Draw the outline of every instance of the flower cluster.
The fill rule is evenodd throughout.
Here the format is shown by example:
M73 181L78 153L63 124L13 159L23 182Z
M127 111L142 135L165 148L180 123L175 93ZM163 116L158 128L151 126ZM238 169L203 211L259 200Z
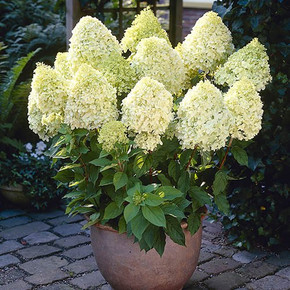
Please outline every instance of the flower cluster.
M224 105L223 98L221 91L208 81L200 81L198 84L187 92L184 98L181 102L177 113L179 121L177 125L177 136L180 140L183 148L189 149L193 149L198 145L202 150L206 151L219 149L224 146L229 135L230 124L232 122L230 114Z
M46 65L38 63L34 73L32 84L32 90L28 99L28 120L31 129L43 139L46 140L50 137L54 136L58 131L62 122L63 122L64 112L67 96L66 86L62 79L54 69Z
M231 86L237 81L246 78L252 81L255 86L257 91L263 90L266 84L268 84L271 80L270 70L268 62L269 59L264 46L259 42L257 38L254 38L251 42L230 56L225 64L220 68L219 68L215 74L215 83L222 85L228 84L227 85Z
M105 151L109 152L115 149L116 144L126 144L130 141L129 140L126 134L126 128L124 124L122 122L118 121L111 121L105 124L104 124L99 133L98 141L101 145L102 143L102 147Z
M68 58L68 52L59 52L58 54L57 52L56 58L54 64L54 68L56 72L66 80L70 80L72 77L71 67Z
M84 63L89 64L94 68L98 70L104 74L109 82L121 93L123 92L127 92L136 84L134 71L129 64L122 56L122 50L120 45L115 36L113 36L109 30L97 19L89 16L81 18L81 19L72 32L72 36L70 40L70 46L68 54L68 59L74 73L76 73L80 65Z
M112 87L101 73L87 64L83 64L79 69L72 80L69 92L69 96L66 107L65 118L65 123L70 125L71 129L78 128L82 128L91 129L100 128L103 124L118 118L116 90Z
M230 31L223 23L220 17L214 12L208 12L197 21L190 34L186 37L181 46L176 50L181 52L182 58L190 76L199 69L207 73L215 70L218 65L224 62L233 51L234 47L232 43L232 39Z
M148 38L154 36L165 39L169 45L171 45L166 32L161 26L157 19L149 8L144 10L138 15L136 17L132 24L132 26L127 29L121 42L122 47L125 52L128 50L135 54L138 43L143 39Z
M161 141L159 136L164 133L173 117L172 111L173 101L172 95L165 89L164 85L148 77L143 77L136 85L128 95L122 102L122 121L134 134L138 134L135 141L140 148L153 151Z
M152 37L141 40L137 46L137 50L136 54L132 57L132 66L136 69L137 73L140 77L149 77L158 81L164 84L165 88L172 94L176 93L182 89L183 84L185 80L185 72L183 63L178 53L167 43L165 39L160 38L156 37Z
M234 84L225 95L224 99L226 105L228 109L231 113L234 118L234 122L231 128L231 133L232 137L241 140L249 140L253 138L260 131L263 112L261 99L258 93L256 92L255 87L252 82L247 79L242 79Z

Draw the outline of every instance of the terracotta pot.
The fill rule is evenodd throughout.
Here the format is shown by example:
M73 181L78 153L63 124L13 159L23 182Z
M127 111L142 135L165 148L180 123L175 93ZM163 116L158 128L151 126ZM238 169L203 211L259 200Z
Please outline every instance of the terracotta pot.
M22 185L16 184L18 185L12 186L14 185L8 186L1 186L0 188L1 192L5 199L16 205L20 206L21 207L25 207L29 206L30 202L29 198L25 195L24 190Z
M165 250L162 257L153 249L146 253L140 250L138 243L134 243L133 237L128 238L126 234L120 234L110 227L98 225L91 226L91 236L93 251L100 271L109 284L116 290L180 290L192 275L197 265L200 251L202 232L201 226L193 237L188 230L184 229L186 243L186 247L175 244L167 235ZM185 228L187 224L181 226Z

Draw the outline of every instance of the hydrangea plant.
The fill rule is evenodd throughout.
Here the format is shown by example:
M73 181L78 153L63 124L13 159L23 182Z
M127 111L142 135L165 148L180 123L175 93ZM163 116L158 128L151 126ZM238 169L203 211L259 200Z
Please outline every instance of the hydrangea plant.
M268 57L262 44L255 39L245 47L235 52L230 32L216 13L208 12L200 19L185 40L175 48L171 46L166 34L151 11L146 8L135 20L120 43L100 21L89 16L83 17L74 29L68 52L57 54L54 69L39 63L35 71L29 101L29 120L31 129L43 139L53 138L50 154L55 160L62 158L68 163L59 170L56 178L63 183L68 183L72 190L66 196L70 201L67 207L67 214L86 214L89 218L88 226L98 223L107 224L120 232L135 237L141 248L147 251L153 248L162 256L166 234L175 242L181 245L185 244L184 234L180 224L185 219L192 235L199 229L206 205L214 202L220 211L227 212L226 186L231 175L225 164L227 155L231 153L242 166L248 163L247 156L243 148L243 142L253 138L260 130L263 111L259 92L271 79L269 72ZM130 54L126 59L122 50Z

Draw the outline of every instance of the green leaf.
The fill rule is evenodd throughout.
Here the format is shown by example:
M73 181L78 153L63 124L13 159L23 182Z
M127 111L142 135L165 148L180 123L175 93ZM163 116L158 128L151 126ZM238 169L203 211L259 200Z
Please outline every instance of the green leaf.
M171 186L171 183L169 179L163 174L158 174L158 176L157 176L163 186Z
M227 174L223 171L219 170L215 175L215 179L213 183L213 194L216 195L217 195L225 190L228 182L227 179Z
M192 150L185 150L185 152L184 150L180 156L180 165L182 169L185 165L187 165L190 159L192 152Z
M171 216L167 216L166 219L166 232L174 242L180 245L185 245L185 237L179 221L175 218Z
M128 181L128 177L127 177L126 173L122 172L116 172L114 175L113 179L113 183L115 187L116 191L126 185Z
M105 209L105 211L103 219L106 220L113 219L120 215L123 211L123 207L121 207L119 208L115 202L111 202Z
M174 203L182 210L183 210L188 207L191 203L190 201L183 197L181 197L176 199L175 198Z
M235 146L233 148L232 146L231 152L233 155L233 156L240 165L248 166L248 156L245 150L239 147Z
M166 221L164 213L161 208L157 206L155 207L147 206L143 206L142 209L143 216L151 223L157 226L162 227L166 227Z
M90 163L96 166L102 167L110 165L112 162L111 160L104 158L100 158L93 160L88 163Z
M216 195L214 199L215 202L218 207L219 210L226 214L229 214L229 210L230 208L229 203L227 199L226 194L221 194L223 193Z
M145 199L145 204L149 206L157 206L163 203L164 201L163 197L162 199L159 195L157 195L150 193L146 193L145 195L144 193Z
M98 181L99 173L99 168L92 165L89 168L90 180L95 186L97 179Z
M178 181L177 187L182 191L182 192L187 193L188 189L189 191L190 185L190 179L189 172L187 171L183 171Z
M197 232L201 225L201 219L200 214L196 213L191 213L188 218L187 220L188 226L188 230L190 231L191 235L195 234Z
M176 183L178 179L180 174L179 164L176 161L172 160L171 160L168 167L168 172L169 176L173 178L175 182L176 180Z
M170 215L183 219L181 218L186 218L186 217L183 212L179 208L176 204L172 204L168 203L168 204L161 205L163 206L161 207L165 215Z
M195 187L191 187L189 191L190 192L190 196L194 199L202 206L206 204L211 204L211 199L207 192L205 191L201 188L197 186L193 186Z
M91 215L90 216L90 221L83 226L82 228L83 230L89 227L90 226L91 226L97 223L100 216L100 213L95 213Z
M137 206L131 203L127 205L124 210L124 216L125 220L127 223L131 221L138 213L140 209L140 206L139 205Z
M145 154L142 152L143 153L139 153L135 158L133 166L133 170L137 177L139 177L145 174L152 166L152 158L151 154Z
M177 189L171 186L162 186L157 189L156 193L165 200L174 200L176 198L184 196L184 193Z
M155 235L155 240L153 246L156 250L160 256L160 257L162 256L164 252L166 236L163 230L164 229L159 228L159 232L158 230Z
M142 235L146 229L149 225L149 223L144 217L141 213L140 211L130 222L132 232L138 240L141 240L142 236Z
M108 185L113 184L113 176L111 175L107 175L103 176L102 180L101 178L100 186L104 186Z
M53 178L63 183L67 183L72 181L74 180L74 176L75 176L73 171L69 169L65 170L63 170L58 172Z
M151 224L149 224L149 225L146 229L143 234L143 237L145 241L149 247L150 248L152 248L156 238L159 234L159 228Z
M120 235L121 234L126 232L126 223L123 215L119 220L118 225Z

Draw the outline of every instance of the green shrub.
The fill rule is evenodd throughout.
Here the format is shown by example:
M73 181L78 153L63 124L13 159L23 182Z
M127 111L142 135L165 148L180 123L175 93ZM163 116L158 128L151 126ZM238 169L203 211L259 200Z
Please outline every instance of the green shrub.
M289 244L289 220L290 208L287 202L289 195L289 176L290 168L289 147L289 119L290 115L287 94L289 87L288 75L289 69L289 34L290 24L286 1L282 0L277 1L263 0L259 1L242 0L238 1L214 1L213 10L217 12L231 31L236 48L240 48L249 42L253 37L257 37L266 46L270 61L271 73L273 80L261 94L264 105L263 129L246 150L249 156L249 166L241 172L234 168L232 169L242 180L232 182L230 189L229 200L232 205L229 215L222 218L223 224L229 233L229 237L236 245L249 248L255 243L258 243L272 247L276 247Z

